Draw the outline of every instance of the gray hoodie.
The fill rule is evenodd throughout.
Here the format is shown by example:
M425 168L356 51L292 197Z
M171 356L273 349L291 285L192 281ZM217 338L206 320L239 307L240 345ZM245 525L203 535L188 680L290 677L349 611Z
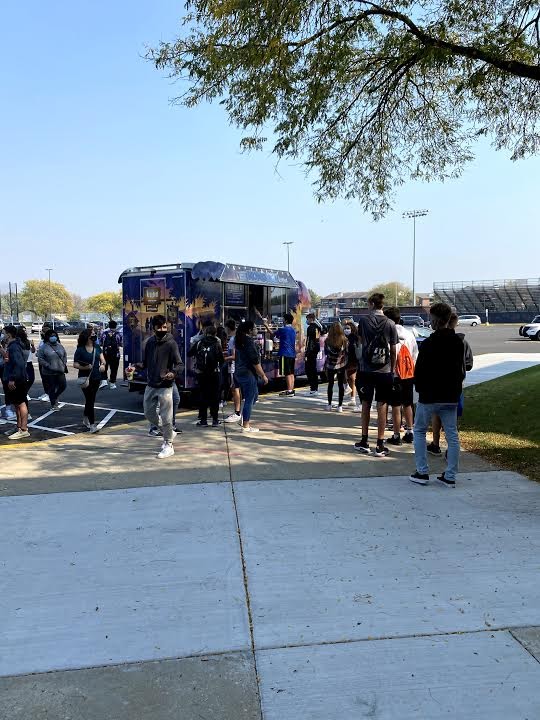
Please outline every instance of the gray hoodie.
M67 362L67 355L64 347L59 342L54 346L47 342L44 342L38 350L38 361L41 369L41 373L45 375L50 375L64 373Z

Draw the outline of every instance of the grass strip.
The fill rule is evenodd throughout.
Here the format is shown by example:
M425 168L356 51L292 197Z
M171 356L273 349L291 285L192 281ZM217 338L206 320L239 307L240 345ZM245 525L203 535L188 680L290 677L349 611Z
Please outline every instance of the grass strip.
M466 388L465 395L464 413L460 427L460 436L463 447L479 455L498 467L518 472L540 482L540 366L535 366L497 379Z

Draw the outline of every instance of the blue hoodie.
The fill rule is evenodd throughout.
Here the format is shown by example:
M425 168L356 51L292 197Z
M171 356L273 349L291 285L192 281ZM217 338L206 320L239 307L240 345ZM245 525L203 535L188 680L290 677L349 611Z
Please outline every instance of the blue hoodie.
M27 370L26 368L28 352L24 348L18 338L9 343L7 347L8 357L4 364L3 375L3 382L9 382L13 381L18 382L27 382Z

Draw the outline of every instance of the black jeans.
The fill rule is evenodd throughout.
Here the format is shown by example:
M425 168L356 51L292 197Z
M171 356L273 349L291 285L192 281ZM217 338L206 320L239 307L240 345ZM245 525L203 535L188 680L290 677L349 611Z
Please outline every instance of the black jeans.
M108 374L110 368L110 375L109 379L112 384L116 383L117 376L120 360L120 358L112 356L110 357L105 356L105 375L104 379L107 379Z
M56 373L54 374L42 374L42 380L45 391L49 397L51 405L55 405L59 397L66 389L66 378L64 373Z
M27 397L31 388L35 381L35 371L32 363L28 361L27 366L27 376L26 391ZM27 399L26 404L27 408L30 406Z
M327 369L328 383L328 403L330 406L332 402L333 392L334 380L337 375L338 387L338 403L340 407L343 403L344 395L345 371L345 367L340 369L334 370Z
M198 382L200 395L199 414L199 420L206 422L209 408L213 422L218 422L219 406L220 384L220 373L216 372L211 374L198 376Z
M317 354L312 354L310 353L305 355L305 367L306 375L310 385L310 390L314 391L318 391L319 380L319 376L317 370Z
M95 412L94 408L96 396L100 385L100 379L91 379L88 387L82 389L85 399L84 416L86 416L91 424L95 424Z

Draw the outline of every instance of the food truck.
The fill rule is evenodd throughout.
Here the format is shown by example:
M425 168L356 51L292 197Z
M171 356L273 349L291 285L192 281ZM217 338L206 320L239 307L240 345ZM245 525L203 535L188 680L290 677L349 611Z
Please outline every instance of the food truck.
M146 383L146 372L138 369L128 375L127 368L142 361L144 344L153 331L151 324L153 316L160 314L166 317L172 334L178 345L184 367L177 381L180 390L190 390L196 386L194 359L187 356L193 339L197 337L206 321L211 321L218 325L231 318L237 321L252 320L257 327L257 342L260 348L262 366L269 379L279 378L278 341L272 339L260 320L259 313L268 320L271 328L282 326L284 312L293 314L296 333L296 375L304 374L305 316L311 306L308 288L286 271L208 261L201 262L129 268L121 274L118 282L122 284L123 306L123 331L124 377L128 381L130 390L142 390ZM321 350L319 361L322 370L323 355Z

